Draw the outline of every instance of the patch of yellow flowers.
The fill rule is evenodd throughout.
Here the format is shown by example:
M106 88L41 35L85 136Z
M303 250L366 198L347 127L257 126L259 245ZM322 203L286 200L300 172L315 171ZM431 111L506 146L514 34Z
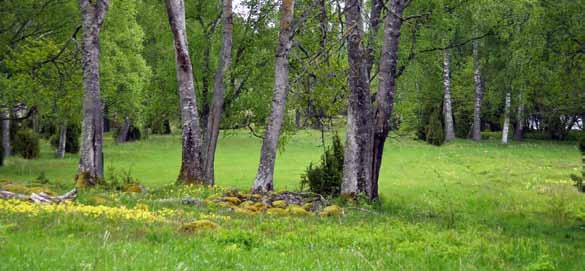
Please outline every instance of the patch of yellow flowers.
M0 213L17 214L25 215L33 217L42 214L74 214L89 217L104 217L115 220L122 219L143 222L165 222L166 218L175 214L175 210L165 208L158 211L149 211L147 205L139 204L133 208L127 208L126 206L116 207L112 207L100 205L97 206L85 205L77 203L68 202L60 204L37 204L26 201L15 200L0 200Z

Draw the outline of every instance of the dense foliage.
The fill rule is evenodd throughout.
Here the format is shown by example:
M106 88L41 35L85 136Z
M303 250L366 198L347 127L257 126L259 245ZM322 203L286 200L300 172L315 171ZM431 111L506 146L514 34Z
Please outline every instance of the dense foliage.
M332 139L332 145L325 147L324 151L318 164L310 163L305 172L301 177L301 190L307 187L309 191L323 195L330 196L335 196L339 195L343 174L343 170L344 148L339 137L336 133Z

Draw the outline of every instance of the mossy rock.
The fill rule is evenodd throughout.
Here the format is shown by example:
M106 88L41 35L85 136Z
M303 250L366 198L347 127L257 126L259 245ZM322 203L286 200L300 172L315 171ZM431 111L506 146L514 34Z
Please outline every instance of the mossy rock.
M233 208L234 212L240 214L250 215L254 215L257 214L258 211L254 211L253 209L249 208L254 206L248 206L247 208L243 208L237 207Z
M104 205L108 203L110 201L107 199L102 197L96 196L93 196L88 199L88 203L95 205Z
M235 197L225 197L222 199L226 202L228 202L232 204L232 205L236 205L236 206L240 204L241 202L241 200L239 198Z
M30 189L25 186L21 184L18 184L11 183L4 185L2 188L7 191L14 192L12 193L26 194L30 193Z
M307 211L312 211L314 207L313 203L304 203L302 206L303 209Z
M242 202L239 206L243 208L250 206L253 206L254 204L254 202L252 201L248 201L250 200Z
M184 224L180 227L180 231L187 233L194 233L202 231L216 230L220 228L220 225L212 221L203 219L204 220L199 220Z
M287 208L290 214L298 216L306 216L312 214L309 212L303 208L299 206L294 206L292 205Z
M340 207L336 205L326 206L320 213L320 216L339 216L343 215L343 209Z
M221 202L220 202L217 204L221 207L227 208L231 208L238 207L230 202L224 201Z
M207 197L206 199L210 201L211 201L221 198L222 195L218 193L217 194L213 194Z
M123 192L132 193L141 193L146 192L144 188L141 184L128 184L124 186L123 186L122 190Z
M85 188L89 186L89 179L90 177L89 172L82 172L78 174L75 181L75 187L79 189L81 189Z
M286 202L282 200L272 201L272 206L276 208L286 208L287 206Z
M266 211L267 214L269 215L284 216L288 215L288 211L286 209L282 208L268 208Z
M52 196L57 195L54 192L49 189L45 187L32 187L28 190L32 193L37 193L35 194L44 193Z

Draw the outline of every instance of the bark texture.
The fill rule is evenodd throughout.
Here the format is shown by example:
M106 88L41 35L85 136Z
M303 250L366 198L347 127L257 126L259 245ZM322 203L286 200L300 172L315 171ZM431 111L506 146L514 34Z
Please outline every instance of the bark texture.
M288 74L289 70L288 63L288 57L292 44L294 0L283 0L281 6L280 11L281 15L280 22L279 43L276 51L275 74L275 84L271 111L263 141L259 166L253 187L253 191L263 193L273 190L273 179L276 154L279 136L284 116L288 89Z
M381 20L380 19L381 13L384 6L383 0L371 0L371 6L369 22L369 29L367 47L367 53L368 51L367 60L367 68L368 78L371 78L371 71L374 63L375 57L375 50L374 45L377 39L377 37Z
M66 149L67 128L67 124L66 123L62 125L60 129L60 133L57 151L56 152L56 157L61 159L64 158L65 153Z
M346 134L346 142L344 154L343 179L340 193L354 195L362 192L370 194L371 189L372 168L373 126L373 116L367 68L367 52L362 46L363 30L363 26L361 14L362 10L361 0L346 0L345 5L346 27L348 34L348 38L347 42L349 67L348 82L349 92Z
M225 95L225 75L230 65L231 59L233 26L232 5L232 0L223 0L223 26L222 43L220 61L214 80L214 89L212 103L208 118L205 136L205 156L204 171L207 184L213 185L215 180L214 177L214 162L215 154L219 133L221 121L221 116L223 111Z
M506 95L505 100L504 121L502 133L502 143L504 144L508 144L508 138L510 123L510 117L511 97L511 93L507 91Z
M479 45L478 41L473 41L473 55L474 77L474 90L475 94L474 107L473 123L472 130L472 139L476 141L481 140L481 110L483 98L483 89L481 73L481 66L479 52Z
M11 156L11 151L10 130L10 110L6 110L6 111L2 113L2 145L4 152L3 151L4 158Z
M100 81L99 58L100 51L99 40L99 34L108 6L108 0L98 0L94 1L86 0L80 0L80 7L82 14L82 29L83 33L82 44L82 55L83 89L84 94L83 103L82 142L81 146L79 167L76 179L77 184L81 186L90 185L95 185L99 180L103 178L103 155L102 151L103 131L103 111L100 90Z
M370 199L378 199L378 180L381 167L385 141L391 128L390 124L396 87L398 54L402 22L403 24L402 15L404 10L408 4L408 0L390 0L390 10L384 20L384 24L383 43L381 53L379 68L379 88L376 97L374 120L373 154L371 184L367 186L366 192Z
M444 94L443 109L444 127L445 137L445 141L450 141L455 139L454 125L452 107L451 91L450 62L450 53L447 49L444 50L443 73Z
M180 99L182 130L182 159L180 173L178 178L178 182L189 184L200 184L204 183L204 178L201 155L202 144L201 135L196 98L194 88L192 66L189 54L186 34L185 17L185 9L183 0L165 0L166 7L170 25L174 40L174 44L176 65L176 74L178 86L178 92Z
M524 115L523 117L524 112L523 103L521 94L519 94L518 97L518 105L516 119L516 125L514 133L514 140L518 141L523 140L524 130Z

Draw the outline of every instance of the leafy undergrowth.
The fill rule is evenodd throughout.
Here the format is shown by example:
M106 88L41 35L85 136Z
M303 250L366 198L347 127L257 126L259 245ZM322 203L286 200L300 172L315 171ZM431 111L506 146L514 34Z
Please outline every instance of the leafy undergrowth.
M348 206L334 216L310 215L320 212L278 200L270 202L263 196L243 193L218 187L168 186L145 193L113 192L101 189L83 190L76 202L59 205L43 205L11 200L0 200L0 270L43 270L66 269L91 270L223 270L227 269L250 270L353 270L357 269L394 270L579 270L585 262L581 249L575 250L585 240L582 230L576 229L563 240L536 235L515 235L505 229L486 224L463 220L453 225L443 224L444 218L419 212L419 216L427 216L423 223L420 218L406 219L406 214L396 215L379 208ZM250 199L265 203L264 211L243 212L238 210L254 205ZM298 215L291 211L291 207L304 209L309 215ZM268 211L275 208L285 211L273 213Z

